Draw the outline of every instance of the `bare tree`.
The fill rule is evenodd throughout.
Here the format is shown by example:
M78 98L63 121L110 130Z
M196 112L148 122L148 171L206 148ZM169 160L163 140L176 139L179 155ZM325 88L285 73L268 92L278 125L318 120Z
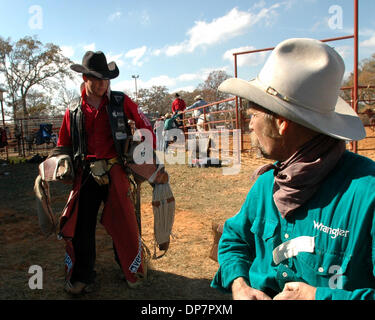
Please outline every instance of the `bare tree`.
M80 101L80 97L81 97L78 89L71 89L67 88L63 83L60 89L57 94L57 97L54 109L52 110L52 114L55 115L59 115L64 114L65 111L67 107L71 107L77 105Z
M360 63L358 70L358 85L363 86L375 85L375 53L369 58L363 59ZM375 104L375 89L371 88L365 88L359 90L359 97L360 101L358 107L360 113L368 108L373 109ZM351 94L351 90L343 90L341 93L341 97L347 101L349 101L352 99ZM353 86L353 82L354 76L352 72L345 82L344 82L343 86Z
M163 114L166 112L170 111L169 93L168 92L167 87L163 86L153 86L149 89L140 89L138 93L138 102L144 111L150 113L156 113Z
M231 78L232 77L225 72L226 71L220 70L215 70L210 73L207 78L204 82L198 85L197 90L200 91L204 98L207 102L213 102L222 100L227 98L229 96L228 95L218 91L217 89L222 82L229 78Z
M10 37L6 40L0 37L0 70L5 76L6 83L5 83L13 110L13 117L15 121L20 107L24 117L28 117L31 105L27 103L28 96L32 89L39 91L50 92L59 88L59 85L64 78L73 78L69 66L72 62L63 55L59 47L51 43L43 44L35 37L25 37L12 44Z
M31 89L28 93L27 98L27 107L29 116L31 117L35 116L36 117L47 116L51 105L52 105L52 101L51 97L44 94L38 91L36 91Z

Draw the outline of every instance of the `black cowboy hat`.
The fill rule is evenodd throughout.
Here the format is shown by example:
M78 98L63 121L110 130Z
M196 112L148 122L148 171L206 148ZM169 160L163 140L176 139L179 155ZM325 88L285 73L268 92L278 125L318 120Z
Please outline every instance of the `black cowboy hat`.
M69 67L76 72L82 73L87 76L92 76L100 79L107 80L116 78L119 74L119 70L115 62L111 62L108 64L105 56L103 52L99 51L95 52L87 51L84 56L82 60L82 64L74 64Z

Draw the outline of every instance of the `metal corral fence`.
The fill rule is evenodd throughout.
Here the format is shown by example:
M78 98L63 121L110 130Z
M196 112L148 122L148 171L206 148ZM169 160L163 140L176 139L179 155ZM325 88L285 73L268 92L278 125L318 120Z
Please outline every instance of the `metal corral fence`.
M209 131L212 135L219 134L219 135L225 130L229 135L229 144L226 146L227 150L223 150L221 145L214 147L215 151L223 151L228 154L232 154L234 149L233 144L233 136L240 128L240 151L247 151L251 150L250 133L246 115L246 108L237 111L235 102L236 98L230 98L191 109L183 112L183 129L185 133L186 140L200 133Z
M0 157L3 159L10 159L19 157L26 158L31 157L37 154L44 156L48 155L49 151L56 146L59 130L62 123L63 116L57 117L32 118L28 119L17 119L17 121L5 121L3 126L5 130L7 139L7 146L0 149Z
M217 132L226 128L231 134L236 129L240 129L241 145L241 152L250 152L254 150L251 143L249 124L251 119L247 112L248 106L240 99L232 98L212 103L186 111L184 113L183 121L185 134L187 138L192 134L196 134L195 132L189 133L189 130L195 129L197 132L204 131L208 131ZM362 121L365 127L375 131L375 99L371 99L374 95L375 86L370 85L366 86L358 86L359 91L357 103L362 106L361 110L358 114ZM341 90L346 91L350 90L350 97L345 101L354 108L354 87L342 87ZM349 147L354 153L359 150L349 143ZM196 110L201 110L199 117L193 114ZM374 138L371 136L367 136L366 139ZM198 121L201 121L201 125L199 125ZM375 142L374 147L375 150Z
M239 152L250 152L254 151L251 144L250 132L249 127L250 117L247 112L247 104L233 98L218 101L183 112L182 123L181 129L184 131L186 141L201 132L209 132L213 134L219 134L225 130L229 135L229 144L225 145L227 149L223 150L220 144L211 148L216 152L223 152L227 154L233 154L233 136L240 128L240 148ZM5 121L5 130L7 134L8 147L0 148L0 158L5 159L16 157L31 157L37 154L45 157L56 144L60 127L62 123L63 116L58 117L23 119L18 119L16 123L9 121ZM365 126L370 128L375 132L375 109L371 107L375 104L375 100L371 98L374 90L375 86L359 86L360 91L359 96L359 102L365 105L364 111L360 112L359 115ZM351 98L346 101L353 106L353 87L343 87L342 90L351 90ZM47 128L47 136L42 135ZM358 152L352 146L353 152ZM152 123L154 119L150 119Z

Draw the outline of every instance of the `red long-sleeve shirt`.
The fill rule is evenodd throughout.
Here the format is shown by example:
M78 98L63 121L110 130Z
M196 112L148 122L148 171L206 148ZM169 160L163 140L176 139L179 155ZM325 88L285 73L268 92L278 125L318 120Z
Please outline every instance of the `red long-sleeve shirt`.
M82 109L85 119L85 127L87 138L87 158L106 159L110 159L117 156L111 130L108 114L106 108L109 101L107 96L104 96L98 109L88 104L85 90L82 91ZM133 120L137 129L148 129L152 135L153 139L153 147L155 150L156 142L156 138L153 132L152 127L149 121L134 102L127 96L125 94L124 105L124 111L128 119ZM71 146L72 144L70 129L70 113L68 108L65 113L62 125L59 132L58 146Z
M172 112L174 113L178 111L184 111L186 107L186 104L184 100L180 98L177 98L173 101L172 106Z

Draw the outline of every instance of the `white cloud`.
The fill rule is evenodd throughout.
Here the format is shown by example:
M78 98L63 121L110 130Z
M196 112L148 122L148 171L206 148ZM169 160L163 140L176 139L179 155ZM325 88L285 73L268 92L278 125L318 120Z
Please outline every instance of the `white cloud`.
M359 30L359 34L360 36L369 37L373 36L375 34L375 30L366 28ZM354 33L353 29L352 28L350 34L353 34Z
M196 88L196 86L190 85L191 86L186 86L175 88L174 87L173 92L183 92L181 91L189 92L193 92Z
M201 45L208 45L220 42L230 38L232 38L243 33L244 29L250 25L251 25L251 14L246 12L240 11L236 8L234 8L226 15L222 17L215 19L210 23L208 23L201 21L196 22L194 27L189 30L187 34L190 36L189 43L190 50L193 50L197 47Z
M221 17L213 19L211 22L201 21L196 21L194 26L187 32L188 39L185 40L177 44L170 45L163 49L164 53L168 56L174 56L186 52L192 52L197 48L216 44L238 36L246 32L250 28L262 20L265 20L267 24L271 24L277 12L276 11L282 4L277 3L268 8L263 8L257 13L241 11L236 8L234 8L225 15ZM262 1L258 6L259 7L265 4Z
M251 13L240 11L236 8L234 8L224 16L215 19L211 22L199 21L195 22L195 24L187 33L189 39L175 45L168 46L165 51L168 56L173 56L185 52L193 52L198 47L204 45L211 45L237 36L243 33L245 29L251 25Z
M75 50L74 49L72 46L62 46L60 47L62 51L62 53L63 55L69 58L72 58L74 55Z
M120 11L116 11L118 12L115 12L108 17L108 20L111 22L116 21L114 20L120 19L120 18L122 14L122 12Z
M202 82L207 79L208 75L215 70L223 70L227 72L227 67L217 68L205 68L197 71L196 73L182 74L175 77L171 77L167 75L162 75L158 76L145 80L140 76L137 80L137 89L148 89L154 86L166 86L170 92L175 92L180 90L188 91L192 91L196 88L198 83ZM118 90L133 93L135 89L135 83L133 79L116 82L111 86L113 90Z
M210 73L214 71L224 71L228 73L230 73L231 72L228 67L229 66L223 66L225 67L209 68L205 68L201 70L201 78L202 80L206 80Z
M154 77L148 80L144 81L141 77L137 79L137 86L138 90L141 89L148 89L152 87L153 86L166 86L167 88L172 87L176 85L177 80L166 75L159 75L161 76ZM128 80L117 82L110 87L114 90L117 90L130 92L134 92L135 90L135 81L132 79Z
M256 66L262 64L265 60L266 55L267 57L267 52L257 52L259 53L254 53L242 55L238 55L237 58L237 65L241 67L244 66ZM225 60L232 62L234 61L234 58L233 53L238 52L242 52L255 50L255 47L251 46L244 46L242 47L236 48L228 50L224 53L223 58Z
M179 54L185 51L189 51L192 52L189 50L189 46L187 41L186 41L182 43L177 45L168 46L165 51L166 55L169 56L174 56Z
M143 87L149 88L153 86L166 86L167 88L175 86L177 81L176 80L175 78L172 78L167 75L161 75L150 79L147 81L140 83L144 86Z
M106 54L107 62L109 63L113 61L117 64L118 67L122 67L125 63L124 62L121 58L123 57L123 53L122 53L115 55L111 53L107 53L109 54Z
M372 36L368 39L361 42L360 45L361 47L370 48L375 48L375 35Z
M277 3L273 5L269 8L262 8L260 12L258 14L254 15L253 14L254 19L252 25L256 24L257 23L262 20L265 20L267 26L272 25L274 22L277 15L277 13L276 9L278 9L282 6L280 5L284 5L287 7L289 6L289 2L285 2L281 3Z
M198 79L202 79L200 78L202 77L200 73L199 74L195 73L196 74L192 73L188 73L190 74L183 74L177 77L178 81L193 81Z
M159 55L163 52L162 51L161 49L155 49L153 50L152 50L150 54L154 56L161 56Z
M175 79L177 83L177 84L181 83L198 82L202 82L206 80L208 76L212 71L216 71L221 70L227 72L228 72L228 68L226 67L218 67L216 68L204 68L200 70L199 70L195 73L188 73L182 74L176 77ZM183 86L186 87L191 87L193 86L188 85ZM195 89L197 87L193 87L191 91ZM186 90L184 91L189 91L187 90Z
M83 49L86 51L95 51L96 47L96 44L94 43L90 43L92 44L83 45Z
M141 59L145 54L147 50L147 48L146 46L142 46L142 47L130 50L125 54L125 58L133 59L132 60L132 64L135 66L141 66L143 65L143 61L141 61Z
M135 88L135 85L134 80L130 79L129 80L125 80L121 81L113 80L111 82L111 89L117 91L123 91L131 93L134 92Z

